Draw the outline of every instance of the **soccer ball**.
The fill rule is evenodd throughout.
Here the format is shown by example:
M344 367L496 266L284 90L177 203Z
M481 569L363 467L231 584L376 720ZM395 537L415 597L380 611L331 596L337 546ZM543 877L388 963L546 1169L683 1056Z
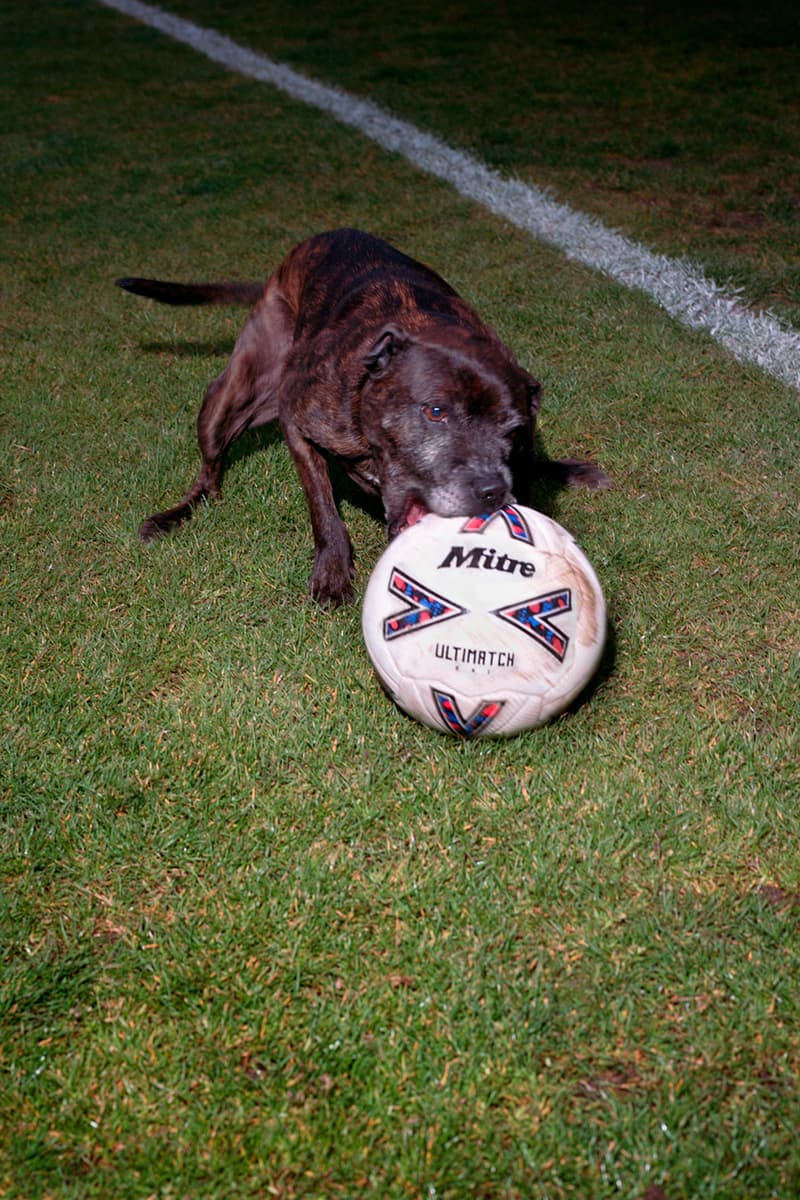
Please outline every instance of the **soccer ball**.
M369 578L363 605L362 626L367 650L379 678L393 700L409 715L438 730L461 736L508 735L541 725L563 711L585 686L597 667L606 637L606 612L603 594L593 568L568 531L544 515L518 505L509 505L491 515L471 518L427 515L392 540Z

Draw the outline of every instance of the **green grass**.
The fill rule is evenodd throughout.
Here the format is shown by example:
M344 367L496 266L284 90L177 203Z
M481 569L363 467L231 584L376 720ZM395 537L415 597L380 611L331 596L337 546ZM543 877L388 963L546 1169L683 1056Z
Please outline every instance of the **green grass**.
M3 296L0 678L0 1194L7 1198L348 1197L793 1197L800 1183L798 1002L797 469L796 397L644 302L565 261L323 118L95 5L46 3L4 17ZM145 550L135 537L140 518L178 496L195 471L194 417L205 382L223 365L241 320L237 314L162 310L122 295L110 282L121 273L261 276L306 233L348 221L388 236L442 270L486 315L547 387L542 436L551 454L594 454L617 480L612 493L559 495L552 510L581 540L605 587L614 635L591 701L546 729L506 742L460 745L401 718L378 689L361 644L358 607L324 614L304 599L311 547L304 502L282 441L271 433L243 444L226 475L225 497L172 539ZM215 7L214 24L271 50L270 23L300 44L304 17L262 7L258 36L244 6ZM383 541L381 526L348 495L343 505L357 551L359 595ZM473 88L472 145L490 145L492 105L509 99L503 80ZM456 137L421 61L411 114ZM356 71L336 54L344 30L362 47L368 31L351 19L328 31L329 75ZM759 242L765 262L782 240L778 232Z
M588 4L581 0L551 6L520 0L490 6L470 0L433 6L416 0L397 0L387 21L382 10L364 0L310 0L298 21L296 4L280 0L264 5L212 0L177 0L171 7L201 24L216 27L282 61L370 97L503 170L538 185L660 251L700 261L718 281L743 289L746 299L773 309L797 327L800 313L800 263L797 244L800 213L800 154L796 78L800 64L800 15L794 0L645 6L630 0Z

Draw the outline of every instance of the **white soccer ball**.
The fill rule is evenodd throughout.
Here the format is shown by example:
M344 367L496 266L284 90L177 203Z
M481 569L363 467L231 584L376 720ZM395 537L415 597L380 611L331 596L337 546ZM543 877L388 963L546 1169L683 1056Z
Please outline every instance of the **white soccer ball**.
M591 564L567 530L546 516L520 505L509 505L490 516L470 518L428 515L391 541L369 578L363 605L362 626L367 650L378 676L393 700L408 714L435 729L461 736L508 735L541 725L563 711L588 683L598 664L606 638L606 610L602 590Z

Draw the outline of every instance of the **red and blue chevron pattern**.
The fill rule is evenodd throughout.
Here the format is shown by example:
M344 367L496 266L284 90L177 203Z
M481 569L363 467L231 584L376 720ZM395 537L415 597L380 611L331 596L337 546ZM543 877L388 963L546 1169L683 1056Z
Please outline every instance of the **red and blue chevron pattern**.
M493 611L495 615L511 624L533 638L556 658L563 663L569 643L569 636L553 623L553 618L572 610L571 588L564 588Z
M489 524L497 518L501 518L505 523L511 537L515 540L524 542L533 546L534 540L530 528L522 515L514 505L507 505L491 514L475 516L469 519L462 528L462 532L469 533L482 533Z
M385 641L390 641L398 637L466 613L467 609L437 594L428 587L418 583L402 570L394 568L391 573L388 589L393 594L407 602L406 609L383 619L383 637Z
M470 716L466 718L462 715L454 696L432 687L432 694L438 714L450 731L462 737L471 737L484 731L489 724L497 717L504 705L504 701L481 700Z

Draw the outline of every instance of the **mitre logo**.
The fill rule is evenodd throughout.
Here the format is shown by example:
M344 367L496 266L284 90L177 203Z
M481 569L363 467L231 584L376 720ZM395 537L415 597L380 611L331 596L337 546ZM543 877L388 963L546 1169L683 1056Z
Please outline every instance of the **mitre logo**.
M533 563L516 559L506 554L497 555L496 549L477 546L469 548L462 545L453 545L443 559L438 565L438 569L459 568L493 570L528 578L535 574L536 568Z

